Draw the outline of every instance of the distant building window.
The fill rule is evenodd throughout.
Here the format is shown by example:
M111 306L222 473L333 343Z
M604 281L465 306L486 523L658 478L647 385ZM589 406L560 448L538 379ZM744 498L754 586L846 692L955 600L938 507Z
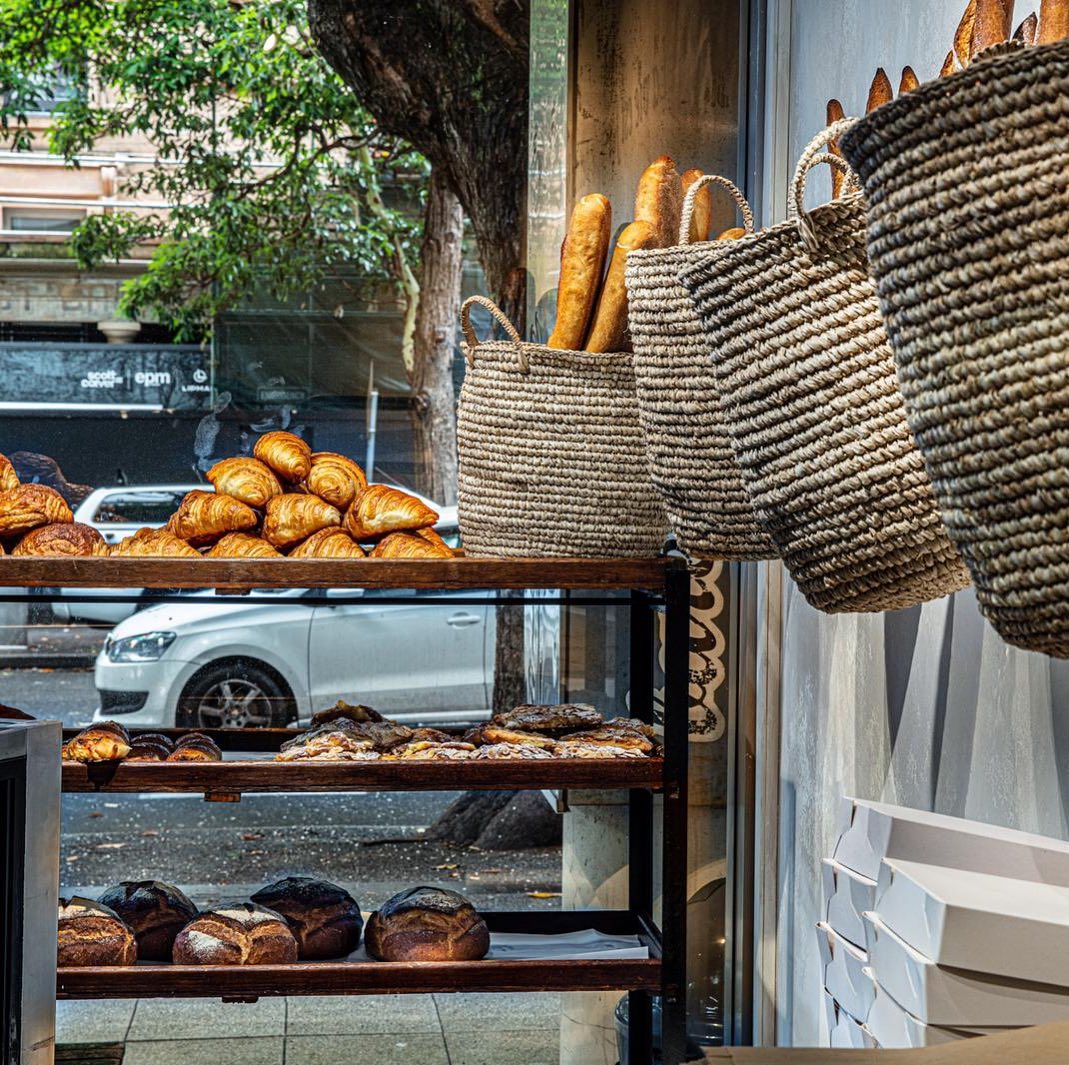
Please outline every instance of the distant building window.
M79 209L56 209L55 208L36 207L4 207L2 228L7 231L45 233L71 233L86 216L86 211Z
M81 78L76 79L57 70L44 83L34 86L32 98L27 107L28 114L51 114L58 106L67 101L78 98L83 91Z

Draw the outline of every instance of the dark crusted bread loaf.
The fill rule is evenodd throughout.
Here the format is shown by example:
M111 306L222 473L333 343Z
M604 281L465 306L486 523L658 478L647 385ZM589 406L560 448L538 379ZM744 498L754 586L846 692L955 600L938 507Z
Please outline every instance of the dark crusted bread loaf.
M159 881L125 881L106 890L99 898L99 902L113 910L132 930L136 939L138 960L170 961L174 940L180 930L198 913L198 909L188 897L176 887Z
M365 932L365 943L369 955L380 960L391 961L445 961L476 960L485 956L490 946L489 933L485 922L468 901L455 891L420 885L392 897L370 916Z
M60 898L58 916L58 963L59 967L133 965L137 959L134 934L114 910L92 900L76 896L68 899Z
M231 902L203 912L188 923L176 937L173 948L173 960L176 964L197 965L289 964L298 960L297 943L286 921L280 914L250 902Z
M266 886L251 896L252 901L283 915L297 941L299 954L302 959L336 958L348 955L359 946L363 920L359 905L346 890L329 882L306 876L290 876Z

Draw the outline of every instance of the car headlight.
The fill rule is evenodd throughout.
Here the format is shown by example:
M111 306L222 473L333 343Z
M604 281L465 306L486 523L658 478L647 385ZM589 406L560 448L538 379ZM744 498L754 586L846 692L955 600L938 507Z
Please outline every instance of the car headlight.
M120 663L139 663L159 660L167 649L177 638L177 634L173 632L157 631L114 640L109 638L105 645L105 653L110 661Z

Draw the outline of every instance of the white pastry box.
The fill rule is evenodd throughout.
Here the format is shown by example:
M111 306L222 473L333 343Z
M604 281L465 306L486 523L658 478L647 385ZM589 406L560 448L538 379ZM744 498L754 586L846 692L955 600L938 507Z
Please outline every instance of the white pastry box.
M822 873L826 906L825 916L827 924L842 937L861 948L865 946L865 930L863 914L876 908L876 882L855 872L832 859L822 859Z
M875 914L866 914L866 925L869 966L880 986L886 990L901 1008L926 1024L953 1028L1030 1026L1069 1020L1069 988L1001 979L984 974L940 966L890 931Z
M867 1034L882 1049L904 1049L936 1046L984 1035L997 1034L1011 1029L1003 1028L951 1028L925 1024L900 1006L877 982L875 986L875 997L865 1025Z
M845 799L842 808L842 831L832 856L838 863L872 880L878 880L881 861L886 858L940 865L1043 883L1069 885L1069 843L1041 836L948 816L867 801Z
M829 1046L834 1049L875 1049L875 1041L864 1025L852 1017L839 1005L825 988L823 994L829 1033Z
M858 1021L863 1021L873 1001L873 987L871 979L865 970L868 963L867 953L840 936L825 923L817 924L817 935L823 966L825 989L845 1011Z

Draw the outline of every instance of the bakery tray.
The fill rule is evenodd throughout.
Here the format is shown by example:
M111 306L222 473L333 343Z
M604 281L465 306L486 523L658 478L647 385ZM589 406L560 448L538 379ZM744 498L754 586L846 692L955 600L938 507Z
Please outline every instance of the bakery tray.
M636 934L650 951L649 959L529 960L488 960L461 962L423 962L329 961L276 965L226 966L192 966L151 963L128 966L61 968L57 970L57 998L64 999L195 997L250 1001L260 996L456 992L498 992L589 990L633 990L660 991L661 971L659 936L630 911L484 912L490 931L554 934L592 927L610 934Z
M291 792L465 790L646 788L658 791L663 785L664 767L662 758L555 759L460 761L275 762L273 756L284 741L301 733L297 729L200 729L218 742L225 759L218 762L102 762L86 764L65 761L62 766L63 792L202 793L209 799L232 802L243 793ZM177 739L190 729L130 729L132 737L140 731L162 732ZM64 741L78 734L78 729L64 730Z

